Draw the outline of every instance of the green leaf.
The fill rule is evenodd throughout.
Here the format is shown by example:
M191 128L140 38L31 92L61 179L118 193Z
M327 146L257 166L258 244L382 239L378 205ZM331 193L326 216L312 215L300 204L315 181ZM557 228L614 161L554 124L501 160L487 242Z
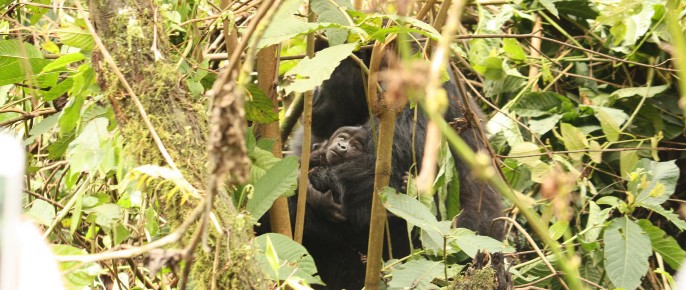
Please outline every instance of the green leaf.
M600 163L603 161L602 158L602 148L600 144L596 141L592 139L589 143L589 150L588 154L591 159L591 161L596 163Z
M278 115L271 100L269 98L258 86L254 84L250 84L248 87L248 93L250 94L250 98L245 104L246 119L250 121L264 124L273 122L278 120Z
M83 289L90 288L95 280L101 273L101 267L96 263L65 262L59 264L61 271L62 271L66 289ZM52 252L58 256L71 255L84 255L88 253L84 250L68 245L52 245Z
M560 220L556 222L551 226L550 225L548 232L552 239L556 240L562 237L563 234L568 230L569 226L569 221Z
M636 197L636 201L642 204L650 204L659 206L663 203L674 193L678 179L679 179L680 171L674 160L663 162L658 162L647 159L641 159L636 165L636 169L642 168L647 171L649 175L648 179L649 183L640 191Z
M521 142L523 143L516 144L512 147L508 155L508 156L516 159L519 163L527 165L530 167L534 167L540 160L540 155L541 150L538 145L530 142ZM521 156L526 156L528 155L535 155L528 157L518 157Z
M322 84L323 81L328 80L333 72L340 62L349 56L358 45L355 43L350 43L329 47L320 51L312 58L306 58L300 61L293 69L286 73L286 77L297 77L293 82L285 86L286 95L292 92L306 92Z
M94 45L94 41L92 36L85 28L72 24L66 23L61 29L57 30L57 36L60 38L61 42L67 45L85 50L86 51L91 51Z
M431 261L423 259L418 260L411 260L401 266L403 268L391 272L391 280L388 284L389 287L393 289L402 289L412 284L412 289L439 289L436 285L431 284L432 280L437 277L442 276L445 265L441 262L437 261Z
M305 248L291 239L283 235L275 233L268 233L256 237L254 241L258 247L260 252L257 256L258 263L265 273L267 273L272 279L283 278L293 275L302 278L310 284L323 284L319 277L315 275L317 271L314 261ZM278 260L278 273L275 273L270 265L266 255L268 241L270 241L276 254L274 255Z
M576 150L585 150L588 146L588 141L585 134L578 128L570 124L566 123L562 123L560 129L561 133L566 149L571 151ZM578 153L569 153L570 157L575 160L581 160L581 159L585 153L583 151Z
M589 203L589 212L585 229L584 228L585 233L583 237L584 242L589 243L595 242L598 238L603 229L603 225L609 216L610 209L603 210L601 211L599 206L595 202L591 201Z
M280 161L267 170L263 177L255 181L254 186L254 195L247 201L246 209L251 213L253 217L257 219L263 215L271 206L277 198L294 190L297 184L298 168L298 158L293 156L289 156Z
M574 16L580 19L594 19L598 16L598 12L593 8L597 7L591 1L585 0L577 1L579 0L568 0L566 1L561 1L555 2L555 6L560 14L564 14Z
M557 126L558 122L562 119L563 115L559 114L554 114L544 118L538 119L533 119L529 120L529 129L534 133L541 135L545 134Z
M47 202L41 199L34 200L30 209L27 214L37 223L46 226L50 226L56 215L55 207Z
M107 203L84 211L95 216L95 223L100 226L107 229L111 229L117 221L121 221L123 212L120 206L115 204Z
M492 80L502 80L505 76L505 72L503 64L504 60L499 57L495 56L491 56L486 58L478 64L474 65L474 69L481 74L487 79Z
M55 127L59 119L60 114L54 114L50 116L45 118L41 121L32 127L29 132L29 137L25 141L26 144L30 144L38 137L48 132Z
M621 110L612 108L595 106L588 106L593 108L595 117L600 121L601 128L606 135L607 139L612 142L616 142L619 138L619 134L621 133L619 126L623 124L627 120L629 116Z
M85 96L77 96L79 97L70 98L63 110L60 118L58 123L60 127L60 133L63 134L74 131L77 126L80 122L81 112L82 107L85 101Z
M686 222L671 210L666 209L659 205L645 204L640 204L640 206L653 211L661 215L671 222L681 231L686 230Z
M633 151L621 151L620 154L620 172L622 177L624 178L628 178L629 174L632 172L639 160L639 159L638 155L636 151L632 150Z
M0 40L0 86L15 83L20 83L26 80L33 80L32 84L42 88L45 85L40 80L36 78L43 68L52 61L44 59L42 54L38 48L30 44L21 42L17 40ZM51 79L49 82L56 80L56 74L51 74ZM45 76L41 78L44 79L49 76ZM47 86L52 85L47 83Z
M555 5L556 0L541 0L540 3L541 5L553 15L558 18L559 18L558 11Z
M383 203L387 210L404 219L410 224L430 232L437 232L446 235L447 233L442 231L442 228L434 215L429 209L416 199L405 194L399 194L395 192L395 189L387 187L384 188L382 197Z
M556 112L563 106L563 103L567 103L571 105L570 101L564 97L554 92L531 92L523 95L512 107L512 111L516 113L517 115L527 117L538 117L551 114L551 113Z
M114 245L120 245L121 243L129 238L131 233L123 224L119 223L116 223L113 229L113 239Z
M345 10L354 9L350 1L342 0L321 0L317 1L311 1L311 9L318 15L317 22L323 22L334 23L346 26L352 26L356 23L353 23ZM325 32L328 39L329 45L333 46L345 43L348 35L348 29L333 28L331 29L326 29Z
M280 161L280 159L274 156L272 152L262 149L258 147L254 147L252 152L249 152L249 156L253 164L251 167L251 180L257 180L263 177L267 170Z
M43 100L47 101L51 101L63 95L72 89L74 82L73 77L69 77L51 87L49 91L44 93L43 96Z
M45 66L42 71L44 72L48 72L65 67L70 64L79 61L86 59L84 55L80 53L70 53L72 54L63 55L54 61Z
M158 215L153 208L147 208L145 211L145 229L150 235L151 236L156 236L159 230L158 219L157 217Z
M638 87L619 89L613 92L612 95L618 98L625 98L635 96L639 96L643 97L650 98L667 90L670 85L666 83L666 85L647 87Z
M473 236L463 235L459 236L455 239L455 244L466 254L471 257L474 258L476 254L479 250L486 250L491 253L499 252L508 253L512 253L516 251L513 247L506 245L499 241L487 236Z
M526 54L521 46L518 41L512 38L507 38L503 39L503 49L508 57L513 60L522 62L526 60L527 54Z
M100 164L104 159L106 153L101 145L105 141L109 140L112 136L108 129L108 120L104 118L97 118L90 122L74 141L70 143L66 153L66 159L74 172L94 172L99 168Z
M615 287L629 289L634 289L641 285L641 278L648 272L648 259L652 254L650 239L646 233L635 222L631 221L628 217L624 216L619 218L613 219L605 231L604 236L605 251L604 254L604 264L608 277Z
M261 39L258 41L257 48L262 48L271 45L280 43L287 40L291 39L300 34L304 34L324 28L335 27L339 27L341 26L329 23L311 23L298 19L294 15L302 4L302 0L288 0L283 3L275 14L272 21L268 25Z
M649 220L643 219L638 221L638 225L647 233L650 238L653 250L661 255L666 263L673 269L680 269L682 261L686 258L686 251L684 251L673 237L668 235L660 228L652 224Z

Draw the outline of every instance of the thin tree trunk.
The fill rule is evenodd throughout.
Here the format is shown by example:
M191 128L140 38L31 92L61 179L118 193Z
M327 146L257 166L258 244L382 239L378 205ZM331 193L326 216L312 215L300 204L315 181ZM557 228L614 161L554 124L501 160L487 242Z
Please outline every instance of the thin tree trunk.
M258 85L271 100L275 110L278 110L278 96L275 92L275 84L277 69L277 63L276 58L277 46L270 46L260 50L257 57ZM287 198L283 196L277 199L272 206L269 212L270 223L272 232L279 233L292 238L291 224ZM265 138L275 140L272 150L274 156L280 158L283 156L282 151L282 141L279 126L279 121L277 120L268 124L259 126L260 135Z

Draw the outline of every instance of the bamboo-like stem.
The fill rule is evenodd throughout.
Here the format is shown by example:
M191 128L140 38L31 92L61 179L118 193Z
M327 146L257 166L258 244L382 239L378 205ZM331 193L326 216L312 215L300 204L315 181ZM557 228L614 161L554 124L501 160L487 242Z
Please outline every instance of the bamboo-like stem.
M377 148L375 174L374 189L373 193L367 257L365 284L365 289L370 290L375 290L379 289L380 275L383 264L382 260L383 248L384 227L386 222L387 214L386 210L381 201L379 194L389 183L392 166L391 162L394 130L396 117L397 113L395 109L384 105L379 116L379 135ZM370 86L376 87L375 84L369 83Z
M309 160L311 148L311 133L312 111L312 103L313 95L312 91L305 92L303 114L303 122L304 132L301 158L300 175L298 193L294 239L297 243L302 243L304 226L307 189L309 181L308 177L309 167ZM310 58L314 57L314 34L310 32L307 36L307 54ZM311 7L311 1L308 7L308 22L314 22L316 19Z

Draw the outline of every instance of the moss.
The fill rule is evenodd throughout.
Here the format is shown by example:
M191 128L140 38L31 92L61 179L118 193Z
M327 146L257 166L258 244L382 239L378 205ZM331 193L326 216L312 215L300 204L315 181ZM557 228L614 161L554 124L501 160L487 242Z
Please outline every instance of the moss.
M468 273L461 275L456 281L454 289L459 290L465 290L488 289L494 289L498 286L495 280L495 275L496 271L491 267L485 267L482 269L475 269L468 271Z

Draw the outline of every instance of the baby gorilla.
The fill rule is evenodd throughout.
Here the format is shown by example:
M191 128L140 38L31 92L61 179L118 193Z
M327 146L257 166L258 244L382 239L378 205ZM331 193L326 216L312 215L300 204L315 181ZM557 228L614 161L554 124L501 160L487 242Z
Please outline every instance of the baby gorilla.
M334 165L362 156L367 153L366 148L369 136L368 132L361 127L347 126L336 130L329 139L312 145L312 152L309 159L310 169L320 166ZM332 222L342 222L346 221L341 202L342 196L334 197L330 188L326 188L324 192L316 189L310 184L308 184L307 199L307 204L320 214Z

